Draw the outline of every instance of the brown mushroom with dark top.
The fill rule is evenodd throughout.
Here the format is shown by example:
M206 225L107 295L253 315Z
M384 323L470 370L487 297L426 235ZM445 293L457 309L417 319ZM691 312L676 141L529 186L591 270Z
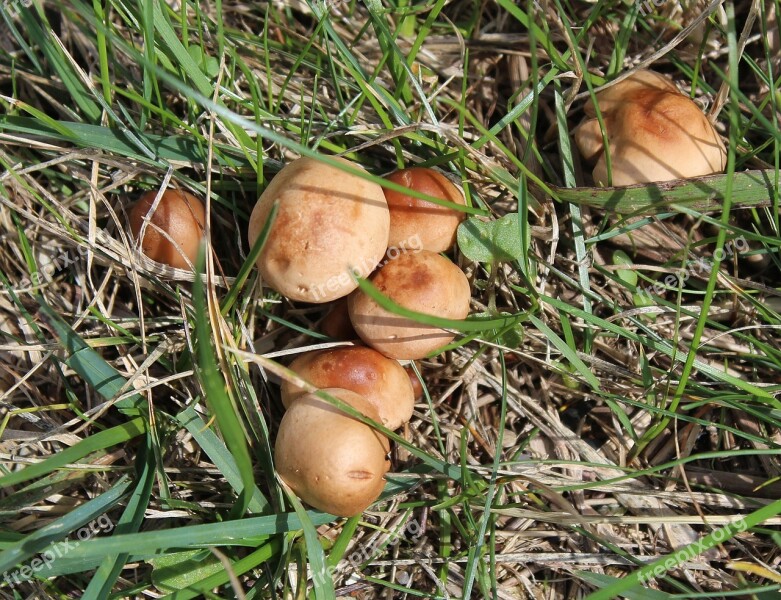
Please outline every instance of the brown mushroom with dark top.
M602 115L608 142L611 165L612 185L617 186L666 181L703 176L723 171L726 163L726 153L724 144L713 126L695 102L678 90L671 80L657 73L641 70L615 85L597 93L597 101ZM603 145L602 133L592 105L587 105L585 109L588 119L575 130L575 140L585 160L597 160L592 175L596 185L604 186L608 183L606 158Z
M451 261L436 253L423 250L416 253L406 253L387 263L371 276L370 281L379 291L401 307L424 314L452 320L461 320L468 316L471 296L469 283L463 272ZM348 299L348 307L351 320L357 333L366 344L389 357L397 359L417 359L422 358L452 341L456 335L440 328L424 324L410 318L400 316L382 307L362 290L356 290Z
M154 212L149 215L141 243L141 251L152 260L180 269L191 269L197 258L199 247L204 235L204 229L206 220L205 209L202 201L190 193L180 190L166 190L162 194ZM158 190L151 190L143 195L132 207L129 214L130 230L135 240L139 239L144 221L153 206Z
M265 282L281 294L293 300L315 303L323 303L345 296L358 286L351 273L366 277L382 259L387 247L389 224L388 208L382 189L379 185L313 158L300 158L286 165L274 178L260 197L250 217L248 238L250 245L254 244L264 227L274 204L278 204L278 212L256 264ZM361 167L343 158L331 158L357 169Z
M354 329L350 320L347 304L347 296L334 301L329 311L323 318L320 323L320 331L324 334L336 340L345 341L356 340L358 337Z
M304 353L290 364L290 368L306 381L319 388L339 387L360 394L375 407L384 426L390 429L396 429L408 421L412 415L415 401L413 388L408 375L398 362L388 358L373 349L361 346L349 346ZM290 381L283 381L281 388L282 403L288 408L298 398L307 392Z
M388 247L401 250L410 249L414 250L423 249L435 252L443 252L449 250L454 244L458 225L465 218L465 213L393 190L384 188L390 212L390 230ZM411 167L393 172L385 177L389 181L435 198L448 201L455 204L465 205L463 192L443 174L433 169L420 167Z
M319 510L339 516L352 516L361 513L378 498L384 487L384 476L390 466L388 459L389 445L388 438L360 421L348 415L314 394L308 394L297 399L285 413L280 424L275 447L275 464L280 477L303 501ZM361 396L348 390L329 388L323 391L341 400L372 420L379 421L379 416L373 406Z

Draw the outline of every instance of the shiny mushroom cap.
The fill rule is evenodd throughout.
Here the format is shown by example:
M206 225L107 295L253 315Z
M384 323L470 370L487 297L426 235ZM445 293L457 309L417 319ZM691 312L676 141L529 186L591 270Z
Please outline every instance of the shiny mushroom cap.
M275 177L260 197L250 217L248 238L251 245L256 241L266 222L274 204L278 203L278 213L256 264L265 282L287 298L312 303L323 303L345 296L358 286L351 273L366 277L382 259L387 247L389 224L388 208L381 186L312 158L300 158L286 165ZM361 168L344 159L336 158L340 162Z
M471 295L469 283L465 275L454 263L438 254L423 250L416 253L405 253L383 265L369 280L383 294L404 308L425 314L455 320L463 319L468 315ZM366 344L389 357L397 359L420 359L452 341L456 334L394 314L382 307L373 299L361 290L357 290L348 297L348 308L351 320L357 333Z
M390 222L389 247L402 250L411 248L414 250L423 249L435 252L443 252L448 250L454 245L458 224L466 217L463 212L410 196L404 193L384 188L385 195L390 211ZM387 180L427 195L461 205L465 205L464 194L447 177L434 169L419 167L412 167L393 172L386 176Z
M144 254L153 260L180 269L191 269L191 265L196 261L200 244L203 238L206 219L205 208L201 200L188 192L173 189L164 191L155 210L148 218L148 224L144 230L140 248ZM152 207L158 190L150 190L142 195L140 199L132 206L129 215L130 230L134 238L138 240L144 220Z
M604 120L610 152L612 184L618 186L675 180L703 176L723 171L726 163L726 153L724 145L718 134L696 103L679 91L670 80L659 74L648 71L639 71L626 79L597 94L597 101ZM589 118L575 130L575 140L585 160L597 160L592 174L595 184L604 186L608 183L606 159L600 127L596 118ZM588 117L594 114L594 107L586 107Z
M281 421L275 445L275 466L282 480L305 502L319 510L339 516L352 516L361 513L378 498L384 487L384 476L390 465L387 459L389 443L386 437L369 426L342 412L326 401L313 394L308 394L296 400L285 413ZM377 421L379 417L375 409L361 396L348 390L328 388L323 391L345 402L365 416Z
M411 418L415 401L413 388L409 377L404 369L397 361L390 359L370 348L359 346L351 346L308 352L298 357L291 363L290 368L305 380L319 388L339 387L359 394L375 407L384 426L390 429L398 429ZM283 381L281 388L282 403L288 408L296 399L305 394L303 389L288 381Z

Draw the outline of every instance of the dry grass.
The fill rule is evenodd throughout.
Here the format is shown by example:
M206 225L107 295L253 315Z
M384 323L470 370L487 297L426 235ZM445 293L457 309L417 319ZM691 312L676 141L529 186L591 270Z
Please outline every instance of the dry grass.
M670 2L633 21L627 5L531 3L455 1L414 5L409 24L423 39L408 72L397 59L417 50L412 39L375 32L367 3L332 3L321 24L305 3L193 5L151 19L156 2L122 3L111 0L101 4L42 2L0 23L0 91L7 115L0 118L0 346L2 527L0 562L7 575L100 517L111 519L113 547L105 529L15 586L0 582L0 597L163 597L306 598L306 568L314 570L314 597L401 598L565 598L618 593L608 586L691 543L701 552L683 552L664 576L632 589L626 597L776 597L779 587L781 326L779 293L778 132L778 33L773 3L749 2L715 7L710 19L698 19L704 5ZM487 265L453 254L473 285L473 312L508 321L459 337L464 343L417 365L426 392L394 447L392 472L384 499L359 519L330 519L312 511L303 530L319 532L324 551L303 539L301 524L273 474L271 448L281 412L276 383L289 356L330 341L317 333L325 308L290 303L261 286L253 269L244 281L247 218L259 192L282 164L306 150L351 156L379 175L405 163L435 164L463 179L473 205L492 218L519 211L527 234L518 260ZM680 206L660 215L649 205L627 217L605 208L609 192L598 192L596 205L561 203L544 188L590 186L589 172L566 143L593 86L636 65L651 65L689 89L697 71L694 95L714 116L735 160L729 170L763 169L770 178L771 201L703 213ZM140 255L126 233L126 209L139 193L168 183L208 197L211 233L204 284L194 287L192 273L164 268ZM214 419L237 407L257 489L240 524L243 459L222 442ZM729 241L743 250L642 303L637 293L698 258L708 260ZM191 58L206 54L199 77L177 62L176 40L186 40ZM720 543L697 542L730 522L740 527ZM405 8L383 2L385 25L393 31ZM212 337L214 373L204 364L204 330ZM101 363L117 370L117 380L100 380ZM47 306L78 334L67 338ZM619 248L632 256L629 268L613 259ZM731 54L741 69L723 79ZM177 580L165 566L184 558ZM699 38L674 36L688 24Z

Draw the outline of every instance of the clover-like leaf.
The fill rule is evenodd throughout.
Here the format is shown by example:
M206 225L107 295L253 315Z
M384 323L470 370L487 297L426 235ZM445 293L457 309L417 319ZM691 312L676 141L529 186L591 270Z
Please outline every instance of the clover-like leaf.
M495 220L485 221L475 217L468 218L459 225L457 239L460 250L470 260L487 263L491 262L519 260L522 256L523 249L520 223L518 213L512 213Z

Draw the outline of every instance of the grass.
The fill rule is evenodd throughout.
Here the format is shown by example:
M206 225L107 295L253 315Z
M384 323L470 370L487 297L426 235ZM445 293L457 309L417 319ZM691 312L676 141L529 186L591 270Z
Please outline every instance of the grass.
M643 10L631 3L367 0L252 3L73 1L4 2L0 8L0 336L0 598L573 598L778 598L781 548L781 269L779 223L781 160L778 2L666 3ZM393 434L393 467L381 500L361 516L343 520L302 506L275 477L272 447L282 410L276 384L289 356L328 341L318 330L324 307L291 304L260 284L246 236L248 216L260 192L281 166L298 155L350 157L368 169L370 179L412 163L438 166L462 181L472 219L451 255L471 278L473 315L463 323L417 314L417 318L460 332L444 354L413 365L425 388L410 425ZM578 156L570 135L599 86L641 64L670 75L711 113L730 152L726 173L694 180L614 189L591 188L589 168ZM126 232L126 208L142 192L171 183L207 198L211 232L198 275L161 266L138 254Z

